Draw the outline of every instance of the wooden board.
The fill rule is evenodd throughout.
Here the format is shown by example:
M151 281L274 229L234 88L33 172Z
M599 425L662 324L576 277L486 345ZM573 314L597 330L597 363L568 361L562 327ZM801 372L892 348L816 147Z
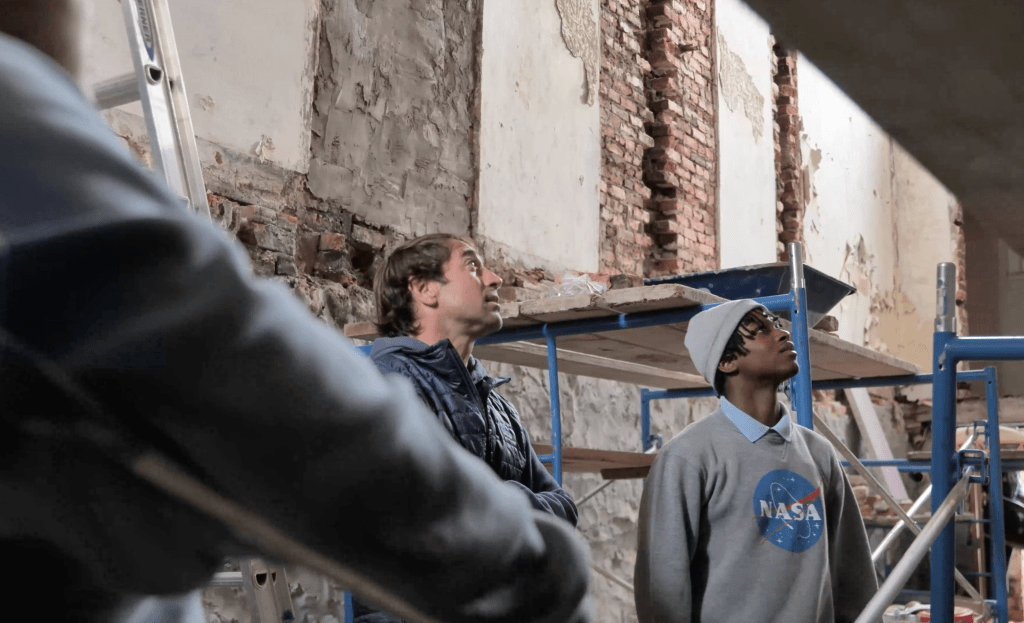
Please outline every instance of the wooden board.
M640 452L632 452L563 447L562 452L562 468L564 473L601 473L607 470L649 470L657 454L647 454ZM549 454L553 453L553 446L548 444L534 444L534 450L538 455ZM631 477L644 477L642 476L627 476Z
M665 389L706 386L689 358L684 343L687 322L679 322L657 326L609 331L560 337L558 341L559 371ZM686 308L725 300L706 292L675 284L660 285L612 290L603 295L590 294L542 299L504 304L501 311L507 327L537 326L544 323L612 317L622 314ZM812 379L819 380L916 374L920 369L912 363L848 342L821 331L811 330L809 334ZM528 342L477 347L473 353L481 359L540 368L547 368L546 350L542 339ZM357 323L344 328L345 333L349 338L370 339L376 338L376 330L372 323Z
M662 389L703 387L707 384L702 377L695 373L690 374L649 365L645 365L611 359L558 348L558 370L563 373L586 376ZM516 342L501 345L489 346L476 346L473 354L481 360L492 361L543 369L547 369L547 350L546 345L523 342Z

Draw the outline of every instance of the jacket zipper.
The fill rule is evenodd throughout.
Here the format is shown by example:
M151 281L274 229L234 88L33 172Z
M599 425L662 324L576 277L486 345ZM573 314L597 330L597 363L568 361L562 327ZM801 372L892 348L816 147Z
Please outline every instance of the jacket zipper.
M485 460L489 466L492 464L493 453L492 448L492 424L485 401L483 401L466 365L462 361L457 354L455 354L459 367L462 369L464 378L468 383L469 388L479 409L485 424Z

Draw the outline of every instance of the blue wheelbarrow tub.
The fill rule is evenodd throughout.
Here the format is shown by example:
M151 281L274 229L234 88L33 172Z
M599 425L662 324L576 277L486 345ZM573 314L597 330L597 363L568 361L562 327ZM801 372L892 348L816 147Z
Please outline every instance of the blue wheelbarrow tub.
M677 284L705 291L730 300L768 296L788 293L791 288L791 275L789 263L777 263L734 268L702 273L645 279L644 285ZM846 296L855 292L855 288L806 264L804 268L806 285L809 328L813 328L826 314ZM789 319L789 311L778 314Z

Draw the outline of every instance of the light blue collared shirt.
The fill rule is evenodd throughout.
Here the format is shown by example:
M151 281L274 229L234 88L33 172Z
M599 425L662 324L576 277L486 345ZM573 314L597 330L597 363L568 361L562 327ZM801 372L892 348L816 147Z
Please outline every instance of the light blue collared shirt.
M720 398L720 405L723 412L750 442L756 442L771 430L774 430L788 442L791 438L791 419L788 410L785 405L779 404L783 414L778 423L771 428L759 422L731 403L724 396Z

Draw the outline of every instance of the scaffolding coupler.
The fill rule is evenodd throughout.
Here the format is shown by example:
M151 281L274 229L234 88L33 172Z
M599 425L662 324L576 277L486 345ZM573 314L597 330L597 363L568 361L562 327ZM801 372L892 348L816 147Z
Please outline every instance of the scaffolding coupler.
M969 483L975 483L985 485L989 484L988 469L988 453L980 449L968 449L959 450L956 455L956 461L957 473L963 475L969 473L970 478Z

